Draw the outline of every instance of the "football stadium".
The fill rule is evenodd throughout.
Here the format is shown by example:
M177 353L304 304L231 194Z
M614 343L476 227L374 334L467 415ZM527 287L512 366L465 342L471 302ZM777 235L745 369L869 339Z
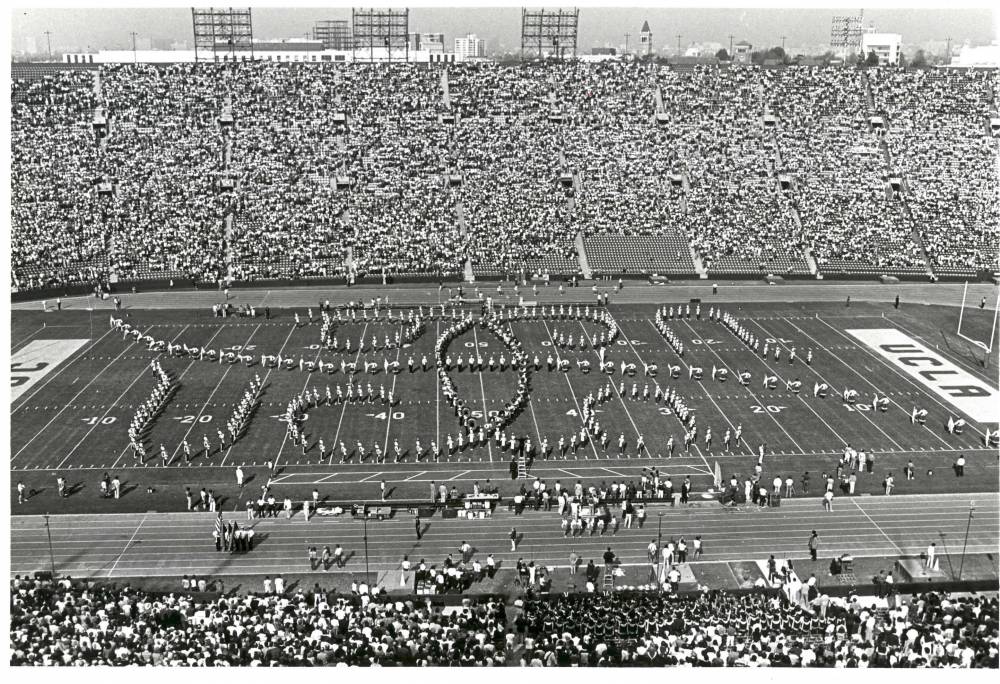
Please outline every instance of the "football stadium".
M284 60L238 30L251 11L192 11L197 57L173 61L80 59L12 63L11 148L10 665L211 665L998 667L998 268L1000 221L996 69L879 64L879 56L827 61L760 58L737 45L723 58L658 57L646 46L602 60L577 57L576 10L521 15L522 59L419 60L425 51L407 48L406 11L352 11L353 46ZM206 22L229 38L199 43Z

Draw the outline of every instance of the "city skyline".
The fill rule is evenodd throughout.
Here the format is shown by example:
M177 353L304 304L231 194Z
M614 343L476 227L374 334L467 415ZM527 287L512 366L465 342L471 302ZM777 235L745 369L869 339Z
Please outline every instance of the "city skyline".
M834 15L857 12L849 9L700 9L645 7L620 8L584 7L580 10L579 51L588 53L591 47L620 46L628 42L631 49L637 49L641 25L648 20L652 33L653 53L666 52L693 44L728 44L732 35L735 41L745 40L762 49L785 43L790 51L799 48L819 49L829 44L830 20ZM192 42L190 8L77 8L73 9L17 9L12 11L12 52L44 54L51 40L52 52L131 48L133 30L144 47ZM953 45L988 44L996 40L994 13L987 9L929 10L872 9L864 12L864 24L874 23L878 30L902 34L904 46L943 43L950 38ZM474 32L485 41L487 53L516 52L520 46L520 7L465 7L443 8L417 7L410 10L410 32L444 32L449 48L455 39ZM298 39L310 34L315 22L327 19L350 19L351 8L281 8L253 7L255 40Z

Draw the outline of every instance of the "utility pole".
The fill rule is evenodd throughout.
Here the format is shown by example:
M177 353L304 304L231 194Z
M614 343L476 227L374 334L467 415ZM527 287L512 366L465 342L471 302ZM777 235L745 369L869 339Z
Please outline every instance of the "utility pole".
M368 545L367 522L368 513L367 510L367 504L364 504L362 509L363 513L364 532L363 541L364 539L365 561L366 574L365 583L368 584L370 579Z
M629 51L629 43L630 33L626 32L628 33L625 33L625 54L627 55Z
M49 515L47 512L44 516L47 535L50 558L50 566L53 579L55 579L56 574L55 569L54 558L49 521Z
M946 58L947 58L949 65L951 62L951 48L952 38L949 36L947 39L947 47Z
M658 511L658 523L657 546L657 562L656 564L659 571L660 565L663 557L662 550L662 523L663 513ZM659 583L662 590L662 584ZM660 574L662 574L662 570L660 570ZM658 576L657 580L659 580Z
M50 62L52 57L51 41L50 37L51 35L51 31L47 30L44 33L47 39L48 55Z
M130 33L131 39L132 37L133 57L134 63L138 63L137 62L136 41L137 33L133 31Z
M970 502L969 516L967 526L960 565L960 568L958 576L958 580L961 581L964 568L964 564L969 533L975 510L974 502Z
M734 37L733 34L729 34L729 54L731 60L733 56L733 41Z
M676 33L678 54L680 54L681 50L681 42L682 34L677 34Z

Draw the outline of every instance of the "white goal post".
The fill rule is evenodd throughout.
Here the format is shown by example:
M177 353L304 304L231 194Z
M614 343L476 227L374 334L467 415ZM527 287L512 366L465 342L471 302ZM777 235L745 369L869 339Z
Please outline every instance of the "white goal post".
M974 339L966 335L962 331L962 324L964 317L968 287L968 280L964 285L963 293L956 335L966 341L984 350L988 356L992 351L994 343L998 320L998 315L1000 315L1000 289L998 289L996 306L995 306L993 322L991 327L989 343Z

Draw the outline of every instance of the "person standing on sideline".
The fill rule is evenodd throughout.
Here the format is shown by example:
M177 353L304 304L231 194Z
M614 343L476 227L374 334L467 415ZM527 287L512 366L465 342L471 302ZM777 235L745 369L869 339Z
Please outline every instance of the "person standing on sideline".
M418 541L422 538L422 522L418 513L414 517L414 521L416 537Z
M242 489L244 484L244 472L241 466L237 466L235 473L237 486Z
M23 504L26 499L25 492L26 494L26 488L23 482L17 482L18 502L19 504ZM190 511L190 505L189 508Z
M692 543L693 549L693 560L699 560L703 552L703 544L700 535L696 535Z
M386 482L383 478L380 482L380 492L381 500L385 502L386 494Z
M930 570L935 569L936 559L936 543L932 543L927 547L926 552L925 567Z
M400 586L405 587L407 583L407 578L411 567L411 563L408 559L408 555L404 555L400 567Z
M824 510L828 512L832 512L832 503L834 496L833 491L828 489L825 493L823 497L823 506Z
M510 532L509 537L511 544L511 551L515 551L516 549L518 538L516 528L512 527Z
M961 453L955 463L954 469L957 477L964 477L964 469L966 461L964 455Z
M811 559L814 563L817 559L819 546L819 538L816 530L812 530L812 532L808 542L808 546Z
M886 496L891 495L892 490L894 486L894 478L891 472L889 472L886 477L883 483Z

